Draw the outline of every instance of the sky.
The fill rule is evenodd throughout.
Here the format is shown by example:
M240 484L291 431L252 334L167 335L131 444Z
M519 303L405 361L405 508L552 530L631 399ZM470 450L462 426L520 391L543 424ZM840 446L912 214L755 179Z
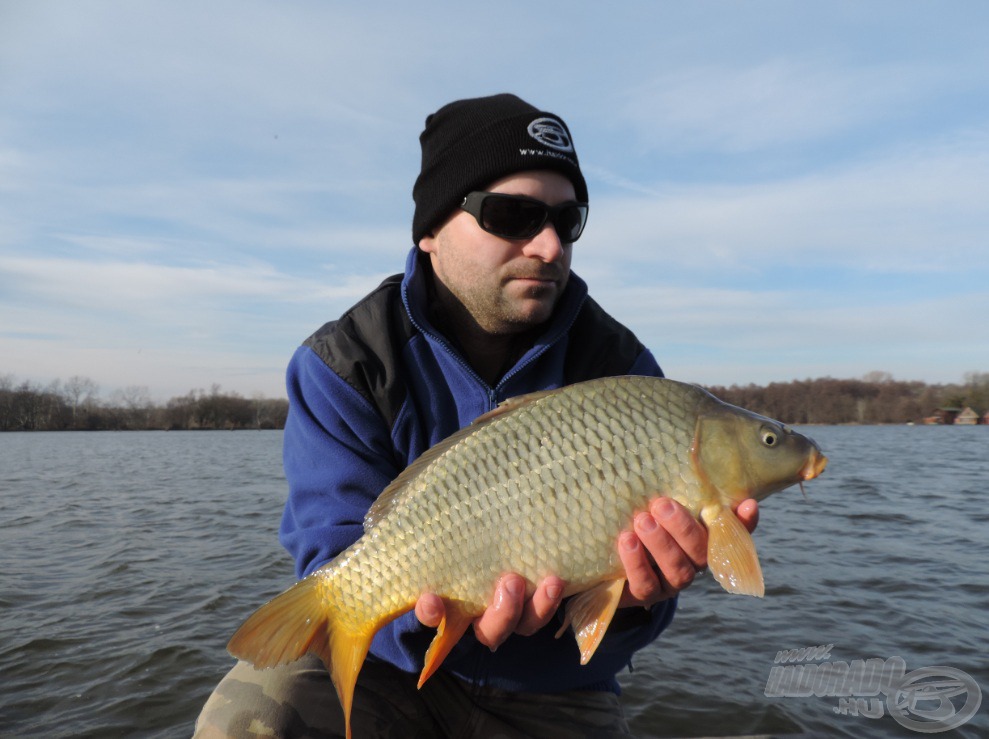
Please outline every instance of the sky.
M879 370L899 379L952 384L989 364L989 3L971 1L713 0L592 3L539 2L453 3L203 0L0 0L0 378L45 384L79 375L94 380L102 394L142 387L157 401L218 385L226 392L284 398L284 369L294 349L320 325L336 318L384 277L401 271L411 245L412 187L420 165L418 139L426 116L451 100L510 91L567 121L590 191L590 221L573 254L573 270L590 284L592 296L650 347L669 377L708 385L761 384L819 377L856 378Z

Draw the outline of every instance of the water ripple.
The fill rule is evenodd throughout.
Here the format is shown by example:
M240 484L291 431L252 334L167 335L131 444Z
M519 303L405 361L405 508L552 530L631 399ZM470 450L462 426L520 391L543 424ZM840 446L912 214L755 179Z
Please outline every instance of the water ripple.
M0 445L0 673L4 678L1 733L5 736L188 736L203 701L232 662L223 645L245 614L293 581L291 563L276 541L284 495L279 432L5 434ZM910 669L942 664L962 670L989 687L989 669L985 664L985 613L989 612L989 511L981 504L989 490L989 434L952 434L950 429L823 427L812 432L831 459L825 475L807 485L808 502L795 490L765 500L755 538L768 588L764 599L728 595L708 576L681 595L677 617L668 632L634 658L634 671L620 676L631 727L642 736L814 733L827 736L876 737L904 734L889 718L877 721L835 714L835 698L767 698L764 689L778 651L833 643L832 660L902 657ZM985 710L956 735L989 736Z

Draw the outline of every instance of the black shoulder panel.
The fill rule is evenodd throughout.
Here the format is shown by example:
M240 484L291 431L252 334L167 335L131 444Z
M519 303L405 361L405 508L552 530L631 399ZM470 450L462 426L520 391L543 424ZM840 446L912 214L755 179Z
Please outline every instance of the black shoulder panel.
M608 314L593 299L587 297L571 329L565 366L565 379L567 384L603 377L625 374L645 348L631 331Z
M402 351L416 331L405 311L401 295L402 274L390 277L337 320L326 324L304 342L336 373L379 410L389 427L393 424L407 393L402 367Z

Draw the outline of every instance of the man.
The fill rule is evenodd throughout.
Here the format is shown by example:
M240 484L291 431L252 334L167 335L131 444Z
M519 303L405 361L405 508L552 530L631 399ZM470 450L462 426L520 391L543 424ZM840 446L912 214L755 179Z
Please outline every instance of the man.
M452 102L427 118L421 138L422 168L414 188L413 247L403 275L390 278L342 317L319 330L295 353L288 370L290 412L285 432L284 463L290 490L279 538L296 559L299 578L324 565L361 535L363 517L378 494L418 455L509 397L603 376L625 374L663 375L651 352L588 297L585 283L570 271L572 249L586 222L588 193L566 123L510 94ZM672 619L676 596L706 564L706 532L681 506L658 496L615 543L629 580L619 610L592 661L581 667L573 638L555 639L564 583L553 575L530 587L518 574L502 575L490 605L421 690L414 688L426 648L444 613L439 597L424 592L414 609L377 633L358 681L352 716L354 736L608 736L628 733L618 699L617 672L629 664L633 653L653 641ZM217 688L197 722L198 735L341 736L343 718L326 670L314 657L290 665L261 672L239 663ZM740 506L739 517L752 529L758 514L753 500Z

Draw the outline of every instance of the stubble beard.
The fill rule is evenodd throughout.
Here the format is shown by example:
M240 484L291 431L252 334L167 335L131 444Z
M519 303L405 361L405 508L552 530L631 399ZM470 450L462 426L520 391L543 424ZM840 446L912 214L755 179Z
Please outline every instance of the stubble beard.
M569 260L559 263L537 263L533 260L521 258L503 265L495 274L480 274L472 270L477 267L456 258L439 270L434 263L434 274L448 302L449 318L470 332L499 336L515 335L531 331L549 320L569 279ZM516 280L525 278L549 281L553 284L519 284ZM438 235L444 249L449 235L444 231Z
M481 289L458 297L475 322L483 331L492 335L512 335L527 332L543 324L549 320L562 292L562 287L552 286L528 286L520 290L509 282Z

